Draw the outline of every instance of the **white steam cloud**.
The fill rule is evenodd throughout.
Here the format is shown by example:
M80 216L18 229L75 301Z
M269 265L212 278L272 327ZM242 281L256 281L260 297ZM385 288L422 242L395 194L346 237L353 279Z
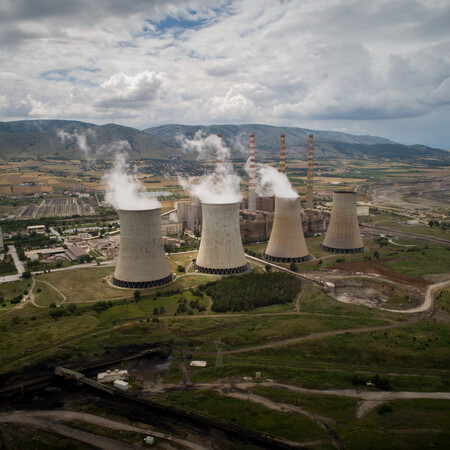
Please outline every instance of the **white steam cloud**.
M92 150L87 141L88 136L95 136L95 132L90 129L86 130L83 134L76 131L72 133L65 132L65 131L61 129L56 132L58 137L62 143L71 142L76 142L79 149L80 149L87 160L92 160L93 158Z
M161 206L156 198L149 198L144 195L144 188L134 173L130 173L130 167L126 160L126 154L122 153L116 153L114 164L111 170L104 175L103 180L106 186L106 193L105 198L106 202L115 208L121 210L140 210L155 209Z
M96 132L92 129L88 129L82 132L76 130L72 133L69 133L61 129L56 132L58 137L63 144L67 142L76 144L76 145L82 153L86 160L91 162L95 161L98 157L108 155L113 155L125 149L129 150L131 147L127 141L114 141L108 144L104 144L97 146L93 146L93 141L95 145ZM88 142L91 141L91 144Z
M179 136L178 139L185 151L195 151L200 159L204 159L211 153L216 155L216 165L213 173L198 177L192 177L184 178L180 175L178 178L179 183L183 188L189 192L192 197L197 198L202 202L209 203L219 203L223 204L240 202L242 198L240 191L240 177L235 173L231 162L227 161L230 155L230 151L219 136L215 135L207 136L200 130L194 134L194 139L189 139L184 136Z
M256 170L256 192L259 196L264 197L273 196L287 198L297 198L298 195L291 185L286 175L280 172L276 169L270 166L258 164Z
M223 161L230 157L230 152L227 146L223 142L222 138L214 134L208 135L202 130L198 130L191 139L182 134L177 135L176 139L177 139L185 152L194 152L198 154L198 159L206 159L208 155L213 154L213 153Z

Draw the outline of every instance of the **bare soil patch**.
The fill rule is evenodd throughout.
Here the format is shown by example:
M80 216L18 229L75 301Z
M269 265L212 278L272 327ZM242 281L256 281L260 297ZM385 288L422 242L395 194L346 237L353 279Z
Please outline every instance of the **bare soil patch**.
M379 260L368 260L343 263L338 266L332 266L329 268L354 272L373 273L381 275L387 279L399 283L409 285L416 288L423 289L433 283L421 277L415 277L399 273L394 271L382 263L388 259L381 259Z

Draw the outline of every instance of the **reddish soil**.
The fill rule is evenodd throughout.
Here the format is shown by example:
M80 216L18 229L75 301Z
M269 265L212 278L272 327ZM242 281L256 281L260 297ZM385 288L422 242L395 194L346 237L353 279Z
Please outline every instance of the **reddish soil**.
M329 268L342 270L346 271L357 272L374 273L379 274L392 281L412 286L421 289L423 289L433 283L421 277L414 277L395 272L390 268L384 265L382 261L388 261L388 259L383 259L381 260L370 260L351 262L339 264L338 266L330 266Z

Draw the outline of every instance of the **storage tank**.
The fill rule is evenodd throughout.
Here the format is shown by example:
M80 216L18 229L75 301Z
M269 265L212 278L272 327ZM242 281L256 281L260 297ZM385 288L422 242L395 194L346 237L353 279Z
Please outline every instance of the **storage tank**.
M361 253L367 250L364 246L361 236L357 216L356 192L350 191L335 191L333 194L333 203L329 226L321 246L323 250L336 253Z
M200 272L211 274L231 274L242 273L250 269L250 267L246 260L241 239L239 223L239 203L225 203L219 204L202 202L202 235L198 254L196 262L196 269Z
M293 198L275 197L275 208L273 225L268 245L264 254L264 258L270 261L283 262L303 262L308 261L312 258L308 251L304 237L301 216L301 205L299 197Z
M139 289L148 288L163 285L172 281L173 277L169 268L162 242L161 229L161 208L142 210L118 210L120 223L120 246L118 259L112 283L117 286L126 288Z

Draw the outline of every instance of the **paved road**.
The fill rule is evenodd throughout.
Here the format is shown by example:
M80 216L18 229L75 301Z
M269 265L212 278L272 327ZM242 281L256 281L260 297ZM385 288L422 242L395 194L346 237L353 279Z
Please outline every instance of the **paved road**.
M10 254L11 255L13 259L17 270L19 275L22 275L23 272L25 272L25 269L22 262L19 258L15 247L16 246L10 245L8 247L8 254Z
M49 227L49 229L51 233L52 234L56 236L59 240L63 240L63 238L59 232L53 227Z

